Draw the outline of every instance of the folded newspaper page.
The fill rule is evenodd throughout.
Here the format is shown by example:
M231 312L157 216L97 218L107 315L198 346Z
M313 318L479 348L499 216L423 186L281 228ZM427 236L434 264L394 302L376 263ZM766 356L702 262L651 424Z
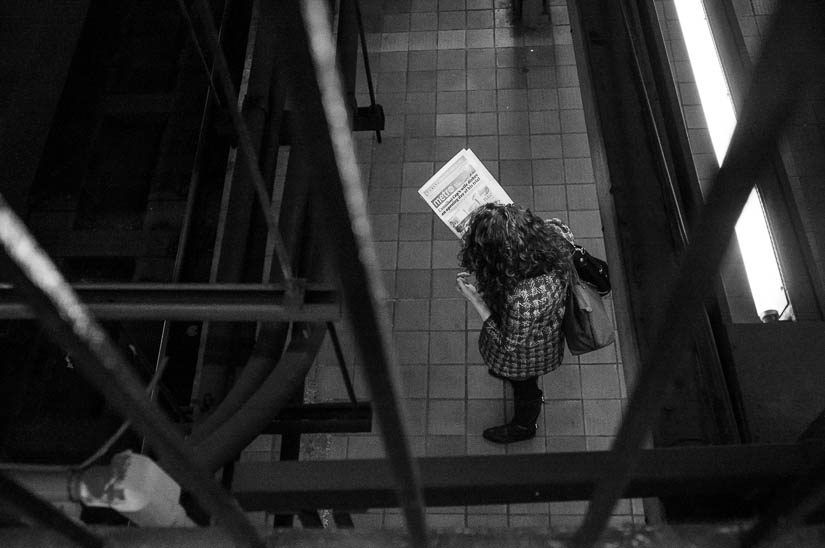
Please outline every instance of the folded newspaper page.
M482 163L470 149L463 149L448 162L421 187L418 192L440 218L456 236L460 238L466 227L466 223L471 213L480 206L492 202L507 204L512 203L511 199Z

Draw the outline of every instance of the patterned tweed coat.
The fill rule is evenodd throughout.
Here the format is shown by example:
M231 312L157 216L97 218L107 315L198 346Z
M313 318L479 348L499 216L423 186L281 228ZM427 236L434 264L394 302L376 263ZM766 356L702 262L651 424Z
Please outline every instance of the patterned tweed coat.
M563 335L561 329L565 308L567 283L554 272L522 281L506 298L505 308L500 317L492 315L484 322L479 340L480 352L491 373L504 378L523 379L544 374L559 367L564 351Z

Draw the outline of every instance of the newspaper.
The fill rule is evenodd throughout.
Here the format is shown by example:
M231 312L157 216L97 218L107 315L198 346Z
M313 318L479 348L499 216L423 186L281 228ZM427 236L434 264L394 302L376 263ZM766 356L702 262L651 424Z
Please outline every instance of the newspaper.
M492 202L507 204L513 203L511 199L482 163L470 149L463 149L448 162L419 189L419 194L456 236L460 238L466 227L466 223L471 213L480 206Z

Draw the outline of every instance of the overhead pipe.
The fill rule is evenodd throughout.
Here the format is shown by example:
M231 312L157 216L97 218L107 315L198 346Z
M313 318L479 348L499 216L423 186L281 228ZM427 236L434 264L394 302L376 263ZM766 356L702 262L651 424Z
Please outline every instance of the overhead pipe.
M312 365L324 338L325 328L324 323L312 323L293 335L292 340L283 356L259 389L230 417L193 448L201 466L213 472L234 458L265 429L270 422L287 403L296 390L301 386L306 375Z

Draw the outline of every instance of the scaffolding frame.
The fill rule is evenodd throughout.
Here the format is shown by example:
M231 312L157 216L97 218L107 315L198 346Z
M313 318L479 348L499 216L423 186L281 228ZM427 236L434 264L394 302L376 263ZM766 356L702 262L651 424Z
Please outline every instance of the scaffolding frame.
M699 315L735 223L785 124L807 89L822 83L821 59L825 57L825 17L818 0L801 0L779 4L724 164L718 172L678 272L669 285L669 304L651 358L643 363L613 448L590 466L610 463L609 473L590 474L588 487L580 487L575 496L593 492L584 522L569 542L579 548L596 546L617 501L629 491L647 454L642 445L661 408L661 397L672 376L669 357L682 355L686 348L685 332ZM336 69L328 4L323 0L303 0L299 9L292 3L282 11L283 42L291 39L293 50L277 53L289 87L306 100L294 108L301 129L291 144L299 154L314 148L321 172L329 176L326 187L316 186L331 229L341 243L337 257L343 281L343 301L350 311L358 346L368 367L367 377L388 455L392 490L405 515L410 544L419 547L431 545L424 514L424 489L419 468L429 466L412 458L399 398L398 367L392 350L390 323L381 305L384 292L366 213L366 197L356 162L343 88ZM0 239L10 262L14 288L26 301L2 305L3 317L36 317L56 341L76 358L77 366L119 412L132 422L159 456L161 464L186 489L191 491L237 546L264 546L264 542L229 494L201 467L189 446L154 402L93 316L100 304L85 305L79 295L64 279L4 199L0 198ZM818 447L816 458L795 475L782 502L759 518L750 529L736 532L752 546L772 536L779 524L799 525L825 499L825 467ZM14 480L0 474L2 499L15 503L19 511L83 546L102 546L102 537L79 524L62 518L60 511L25 492ZM330 312L313 309L306 300L299 307L279 306L273 288L257 288L266 294L268 313L242 300L233 302L232 319L258 320L260 313L298 320L328 321ZM467 457L457 458L448 465L462 465L466 474L485 474L486 480L507 482L507 472L520 457L506 456L491 462ZM260 197L263 180L239 108L233 106L232 119ZM222 58L209 11L201 0L194 4L206 25L209 45L216 60ZM154 317L177 318L173 304L164 309L155 293L146 299ZM558 455L531 455L530 466L574 466ZM232 95L226 62L217 62L218 83L227 98ZM226 304L215 296L220 289L210 288L193 300L209 306ZM464 503L485 504L492 496L482 490L464 493ZM288 293L292 277L285 249L277 245ZM808 454L812 446L801 444L784 450ZM671 450L684 462L690 462L687 448ZM300 463L317 471L330 466L322 463ZM129 288L114 289L117 298L125 298ZM455 490L460 482L447 478L443 482ZM547 492L541 500L557 500L558 495ZM793 496L801 486L806 486L804 497ZM751 470L750 481L766 477ZM117 317L132 317L124 307ZM267 212L271 233L277 229ZM349 494L358 487L350 485L342 491ZM757 450L745 446L743 455Z

